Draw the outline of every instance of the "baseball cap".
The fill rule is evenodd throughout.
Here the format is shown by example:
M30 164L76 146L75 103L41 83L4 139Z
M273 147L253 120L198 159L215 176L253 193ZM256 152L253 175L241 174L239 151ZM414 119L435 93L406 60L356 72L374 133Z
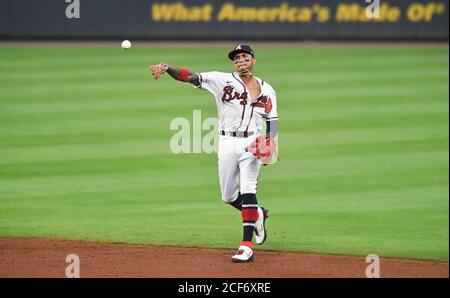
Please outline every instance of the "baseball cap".
M242 53L247 53L253 56L254 58L254 53L250 46L249 45L239 44L230 52L229 52L228 56L230 60L234 60L234 56L237 54Z

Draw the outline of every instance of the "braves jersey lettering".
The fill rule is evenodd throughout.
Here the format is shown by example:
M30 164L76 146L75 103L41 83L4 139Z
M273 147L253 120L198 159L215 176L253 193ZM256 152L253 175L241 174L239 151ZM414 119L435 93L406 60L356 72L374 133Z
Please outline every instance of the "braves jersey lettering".
M241 94L238 92L234 92L234 87L228 85L223 88L223 92L222 101L229 101L235 99L241 100L239 99L246 100L247 98L247 92L245 92Z
M259 78L255 77L260 86L261 92L256 98L251 98L250 94L244 84L240 79L237 73L207 72L203 73L199 73L200 81L200 86L194 86L208 91L214 95L218 111L219 121L219 129L226 131L246 131L258 134L261 132L264 121L270 121L278 119L276 108L276 93L270 85Z

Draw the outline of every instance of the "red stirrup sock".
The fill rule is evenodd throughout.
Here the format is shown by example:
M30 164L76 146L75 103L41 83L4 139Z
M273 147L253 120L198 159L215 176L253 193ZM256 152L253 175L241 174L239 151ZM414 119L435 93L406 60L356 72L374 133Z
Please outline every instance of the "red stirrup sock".
M243 242L252 242L253 235L255 226L255 222L256 222L259 216L257 208L258 208L256 196L257 195L248 193L246 194L242 194L242 209L243 231Z
M241 247L242 246L246 246L252 249L253 247L252 242L250 241L244 241L240 242Z

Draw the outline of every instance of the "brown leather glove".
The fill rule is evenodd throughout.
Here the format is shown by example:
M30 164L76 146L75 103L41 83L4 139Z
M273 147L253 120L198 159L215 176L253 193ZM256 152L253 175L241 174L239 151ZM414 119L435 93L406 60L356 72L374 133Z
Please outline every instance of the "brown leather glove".
M250 145L245 148L245 151L248 152L253 153L253 155L260 159L263 165L265 165L270 164L271 160L276 148L275 144L275 140L269 135L263 135L265 136L260 136L255 139Z
M159 77L166 72L168 68L167 64L163 63L161 63L156 65L152 65L148 68L151 70L152 74L153 75L155 80L158 80Z

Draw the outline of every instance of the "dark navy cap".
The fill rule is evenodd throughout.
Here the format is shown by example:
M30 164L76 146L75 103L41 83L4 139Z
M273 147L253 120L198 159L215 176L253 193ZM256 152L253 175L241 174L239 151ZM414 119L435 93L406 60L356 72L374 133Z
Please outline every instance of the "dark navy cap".
M254 53L250 46L249 45L239 44L230 52L229 52L228 56L230 60L234 60L234 56L240 53L245 53L249 54L253 57L254 57Z

